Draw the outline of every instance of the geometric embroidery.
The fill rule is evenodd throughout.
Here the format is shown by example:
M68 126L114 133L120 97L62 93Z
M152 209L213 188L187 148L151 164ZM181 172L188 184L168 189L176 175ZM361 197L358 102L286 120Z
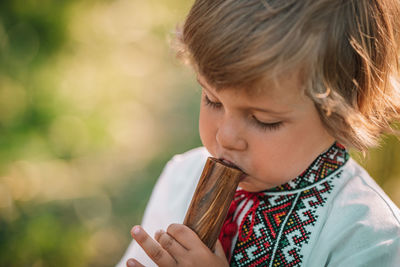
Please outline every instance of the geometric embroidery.
M327 151L319 155L307 169L301 174L297 177L291 181L282 185L276 187L263 192L274 192L291 191L307 187L325 178L345 164L349 158L349 155L343 146L339 143L335 142Z
M332 190L335 180L340 177L342 171L338 169L345 164L349 157L344 147L336 142L332 147L318 157L307 170L290 182L275 188L258 193L254 193L252 197L257 206L254 212L247 212L241 223L237 240L232 254L230 266L300 266L303 258L301 251L302 246L308 243L313 229L318 219L318 210L325 206L327 197ZM239 190L236 197L241 197ZM335 175L328 176L337 170Z
M278 196L279 199L271 199L275 196L271 196L267 198L262 198L262 196L256 196L260 198L260 204L255 214L255 219L253 229L253 233L245 241L243 236L249 235L250 226L252 221L251 214L246 218L241 229L241 236L239 236L235 248L232 259L233 266L263 266L263 263L269 262L278 236L280 227L289 213L294 202L296 195L292 194L293 195ZM274 205L270 204L274 201Z
M326 196L331 192L333 187L332 185L334 180L340 176L341 172L330 179L307 190L298 193L299 196L293 210L289 216L287 222L284 227L281 238L278 243L272 266L300 266L303 257L301 254L301 248L303 244L307 244L310 238L312 231L312 229L318 219L317 210L318 208L322 208L326 202L327 198Z

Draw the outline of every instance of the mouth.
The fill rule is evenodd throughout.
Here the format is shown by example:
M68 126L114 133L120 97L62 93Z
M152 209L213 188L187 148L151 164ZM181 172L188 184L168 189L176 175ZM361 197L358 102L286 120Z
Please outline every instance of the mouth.
M234 163L230 161L223 158L218 159L225 165L229 167L234 168L239 170L244 174L240 177L240 181L242 181L249 175L245 172L238 166Z
M238 169L240 169L237 165L230 161L222 158L220 160L227 166L232 167Z

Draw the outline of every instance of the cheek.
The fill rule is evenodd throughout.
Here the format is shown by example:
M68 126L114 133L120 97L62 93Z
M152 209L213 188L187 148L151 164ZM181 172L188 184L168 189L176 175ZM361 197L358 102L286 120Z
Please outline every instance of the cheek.
M200 108L199 127L199 132L202 143L207 149L212 155L214 152L215 139L216 129L217 128L216 124L215 117L203 107Z
M252 143L252 149L251 153L252 159L252 167L260 177L268 177L267 181L272 182L278 182L278 185L283 176L284 183L287 176L291 177L291 167L293 163L293 154L299 149L297 145L298 141L296 135L292 135L288 129L282 129L276 132L253 134L252 138L256 141Z

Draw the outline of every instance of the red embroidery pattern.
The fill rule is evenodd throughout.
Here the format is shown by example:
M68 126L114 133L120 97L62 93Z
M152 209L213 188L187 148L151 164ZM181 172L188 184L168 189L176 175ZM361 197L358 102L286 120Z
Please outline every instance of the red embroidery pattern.
M236 263L237 266L260 266L265 262L269 262L271 258L275 244L279 235L279 230L282 224L289 213L293 204L295 203L296 195L294 194L289 194L291 195L270 197L265 199L259 196L261 204L259 206L256 213L254 213L254 220L252 215L249 215L244 218L241 225L237 242L235 246L231 263ZM242 238L245 236L249 236L246 238Z

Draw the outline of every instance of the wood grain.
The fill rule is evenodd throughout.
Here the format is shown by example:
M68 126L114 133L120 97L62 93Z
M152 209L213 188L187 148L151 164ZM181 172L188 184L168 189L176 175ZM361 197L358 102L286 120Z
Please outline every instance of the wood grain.
M232 201L240 179L243 174L239 169L227 166L219 160L211 157L209 157L205 165L190 205L185 217L184 224L191 228L210 249L213 250L225 219L230 205Z

